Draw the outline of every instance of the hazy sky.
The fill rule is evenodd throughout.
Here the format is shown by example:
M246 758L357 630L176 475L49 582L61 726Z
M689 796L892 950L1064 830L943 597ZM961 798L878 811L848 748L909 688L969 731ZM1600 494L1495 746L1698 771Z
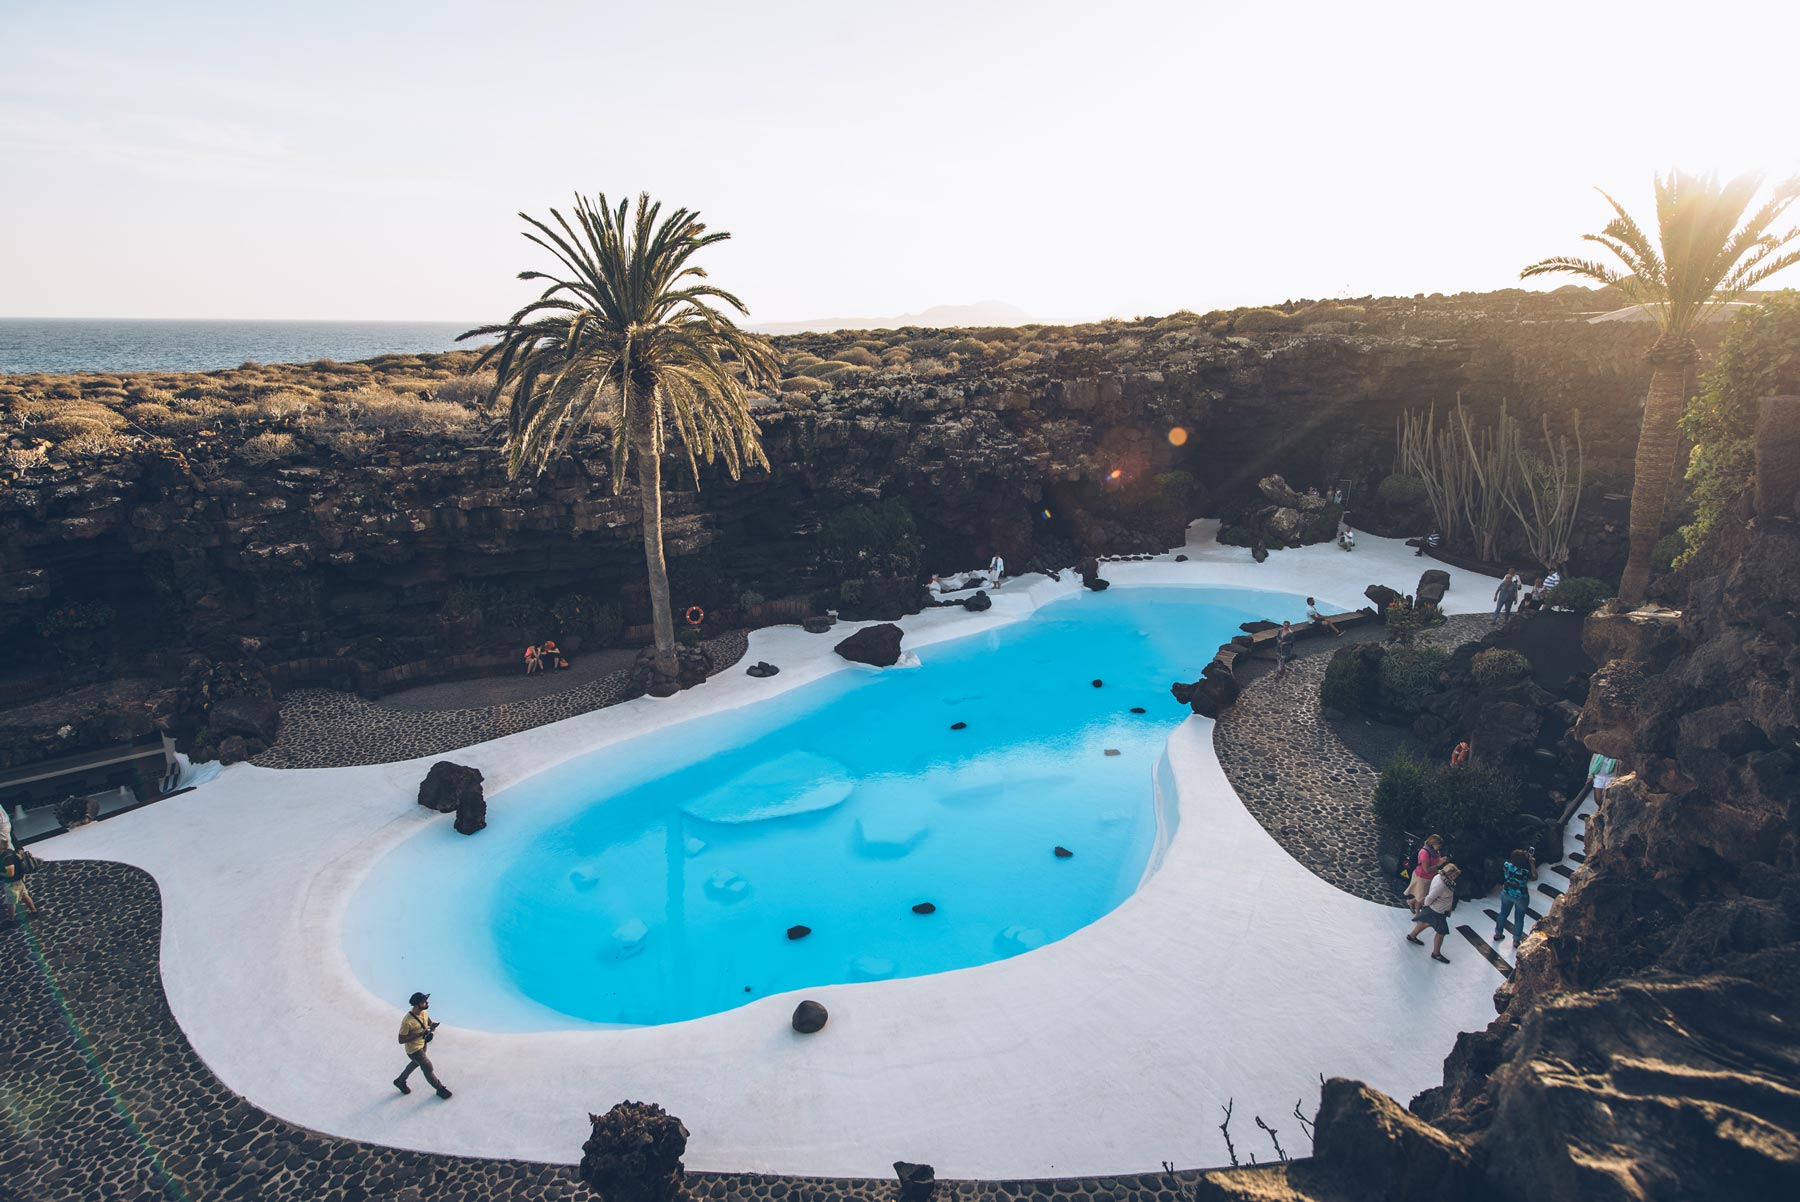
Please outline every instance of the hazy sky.
M1485 289L1513 285L1524 262L1571 250L1607 216L1596 185L1643 212L1654 172L1673 166L1784 177L1800 170L1791 78L1769 55L1800 31L1794 3L1134 3L1123 0L874 3L614 2L204 4L0 0L0 316L499 319L522 298L516 271L539 263L515 213L566 205L573 191L652 195L695 208L735 237L709 258L715 282L741 293L758 321L913 312L934 304L1003 298L1046 320L1155 313L1308 297Z

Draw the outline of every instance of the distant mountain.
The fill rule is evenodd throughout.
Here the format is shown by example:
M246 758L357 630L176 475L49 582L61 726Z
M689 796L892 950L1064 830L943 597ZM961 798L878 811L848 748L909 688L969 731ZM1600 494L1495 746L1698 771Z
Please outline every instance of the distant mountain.
M793 322L759 324L751 327L755 332L777 335L845 330L892 329L909 326L936 328L995 326L1014 326L1032 323L1034 319L1019 307L997 300L987 300L971 304L934 306L920 313L881 317L832 317Z

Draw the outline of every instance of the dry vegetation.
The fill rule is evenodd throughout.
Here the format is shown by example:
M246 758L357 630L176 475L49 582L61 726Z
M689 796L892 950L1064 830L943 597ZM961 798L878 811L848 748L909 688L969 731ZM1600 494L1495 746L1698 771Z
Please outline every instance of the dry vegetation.
M495 379L491 371L473 372L475 352L388 356L352 364L323 360L301 365L260 365L203 373L108 373L0 376L0 462L20 471L44 462L105 459L168 443L220 465L235 459L259 466L319 452L355 462L377 455L392 438L411 435L471 444L500 438L502 412L486 404ZM1570 323L1613 306L1607 296L1573 285L1547 294L1513 289L1494 293L1310 301L1074 325L841 331L774 338L784 367L769 396L796 407L831 403L832 392L999 377L1034 378L1088 376L1138 365L1159 367L1233 338L1271 339L1364 333L1441 336L1477 320Z
M21 469L52 459L70 461L122 456L161 443L197 448L259 466L303 455L315 448L350 459L367 458L391 436L417 434L471 444L496 433L500 414L485 405L495 380L492 371L471 372L473 352L385 356L356 364L322 360L302 365L245 365L236 369L203 373L31 374L0 376L0 433L10 466Z

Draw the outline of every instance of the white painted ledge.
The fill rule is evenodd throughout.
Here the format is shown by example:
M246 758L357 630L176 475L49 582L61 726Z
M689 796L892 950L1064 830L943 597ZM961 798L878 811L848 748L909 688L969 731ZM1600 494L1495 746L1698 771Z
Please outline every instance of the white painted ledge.
M458 1028L454 996L433 998L443 1028L431 1051L455 1100L398 1095L388 1082L404 1064L393 1037L405 999L373 997L350 971L339 940L348 898L379 856L427 823L452 821L413 803L429 758L381 766L280 771L238 764L193 792L38 845L45 859L117 859L149 870L163 892L162 976L172 1010L200 1056L225 1083L273 1115L332 1134L428 1151L573 1163L587 1132L585 1116L626 1098L658 1101L689 1126L689 1168L887 1177L896 1158L934 1164L941 1176L987 1178L1116 1173L1224 1162L1218 1107L1235 1098L1238 1148L1263 1150L1256 1113L1278 1126L1291 1155L1307 1148L1290 1111L1315 1107L1320 1074L1356 1076L1403 1099L1434 1083L1457 1031L1486 1024L1499 974L1453 935L1444 966L1402 941L1407 915L1339 892L1293 861L1244 810L1213 755L1210 721L1191 717L1172 731L1166 759L1180 822L1159 870L1117 910L1062 941L1006 961L934 976L806 989L832 1012L822 1034L797 1037L787 1023L799 993L769 997L726 1013L663 1027L502 1035ZM483 772L491 794L573 756L690 718L744 705L846 668L830 649L855 626L843 623L826 637L785 626L754 633L747 659L779 663L781 675L762 681L735 669L671 700L640 699L454 753ZM1399 541L1365 537L1352 554L1328 545L1273 553L1265 564L1211 541L1214 524L1196 523L1186 555L1103 567L1115 585L1231 585L1315 595L1328 607L1356 608L1371 580L1409 591L1427 566ZM988 613L935 610L904 621L909 650L1017 620L1080 587L1069 575L1008 580ZM1493 581L1450 567L1449 612L1487 611ZM1205 648L1169 678L1197 674Z

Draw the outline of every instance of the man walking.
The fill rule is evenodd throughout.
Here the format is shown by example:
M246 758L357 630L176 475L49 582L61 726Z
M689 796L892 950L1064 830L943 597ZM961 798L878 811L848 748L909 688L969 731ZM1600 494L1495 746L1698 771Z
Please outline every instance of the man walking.
M1294 633L1290 621L1284 620L1275 638L1275 645L1278 675L1285 671L1293 654Z
M404 1047L409 1059L409 1065L392 1083L403 1094L411 1094L407 1079L415 1069L421 1070L424 1078L435 1090L439 1098L449 1099L453 1094L435 1075L432 1063L425 1052L426 1045L433 1039L438 1023L430 1019L427 1010L429 995L423 992L415 992L409 999L411 1008L403 1018L397 1039Z

